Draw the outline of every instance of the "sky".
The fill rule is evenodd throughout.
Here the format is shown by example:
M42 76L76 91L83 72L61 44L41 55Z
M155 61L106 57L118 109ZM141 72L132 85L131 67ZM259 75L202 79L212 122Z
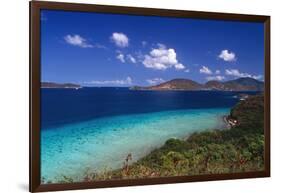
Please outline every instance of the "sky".
M205 20L181 18L174 18L151 16L138 16L114 14L107 14L80 12L41 10L41 81L64 83L76 83L85 86L146 86L153 85L176 78L186 78L202 83L212 80L225 81L248 76L262 81L264 77L264 32L263 23L255 23L214 20Z

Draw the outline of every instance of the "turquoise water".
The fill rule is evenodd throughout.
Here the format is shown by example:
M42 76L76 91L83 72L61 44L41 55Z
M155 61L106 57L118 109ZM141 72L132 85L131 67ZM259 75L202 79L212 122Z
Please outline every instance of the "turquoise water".
M167 139L172 138L183 138L194 132L202 131L208 129L225 127L222 118L223 115L229 114L229 108L209 108L207 109L196 109L167 111L127 115L113 116L93 119L93 120L70 124L67 124L42 130L41 135L41 176L46 181L51 180L53 183L59 181L64 176L70 177L77 181L81 181L86 172L99 172L122 167L124 161L127 155L131 152L134 162L154 149L164 144Z

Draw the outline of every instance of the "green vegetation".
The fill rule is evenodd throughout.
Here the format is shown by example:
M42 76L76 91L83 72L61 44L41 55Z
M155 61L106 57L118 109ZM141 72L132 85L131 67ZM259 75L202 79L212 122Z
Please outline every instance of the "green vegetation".
M85 175L85 181L113 179L124 179L141 178L158 177L188 175L213 174L224 173L232 173L250 171L260 171L264 169L264 134L263 129L264 99L263 95L249 96L246 100L240 102L232 109L228 119L236 120L237 124L230 129L206 131L192 134L187 140L174 139L170 139L160 148L156 149L143 158L132 164L129 164L133 155L129 154L124 163L124 167L120 169L112 171L107 171L97 174L90 173ZM67 178L66 181L72 181Z

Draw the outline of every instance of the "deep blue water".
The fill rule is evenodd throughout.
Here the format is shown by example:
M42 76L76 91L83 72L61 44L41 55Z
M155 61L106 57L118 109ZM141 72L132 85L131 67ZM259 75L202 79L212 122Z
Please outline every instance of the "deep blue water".
M134 91L127 88L84 88L79 90L71 89L42 89L41 95L42 99L41 118L42 123L41 140L41 178L48 181L58 182L65 176L70 177L75 181L80 182L84 177L86 172L101 172L122 167L125 157L130 153L133 157L133 162L144 156L152 150L164 144L167 139L172 138L183 138L194 132L199 132L207 129L222 128L226 126L221 116L229 114L230 108L236 104L240 99L236 97L239 92L192 91Z
M49 128L61 124L72 123L90 120L94 118L130 114L147 113L164 111L188 109L213 108L228 108L234 106L239 99L234 97L240 92L203 91L138 91L130 90L127 88L86 88L77 90L73 89L41 89L41 122L42 128Z

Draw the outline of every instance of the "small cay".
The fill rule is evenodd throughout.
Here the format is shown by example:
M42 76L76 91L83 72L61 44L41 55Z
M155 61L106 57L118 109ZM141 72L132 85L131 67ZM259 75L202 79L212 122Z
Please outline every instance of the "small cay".
M46 82L42 82L41 84L41 88L67 88L74 89L78 89L82 88L82 86L77 84L69 83L62 83Z

